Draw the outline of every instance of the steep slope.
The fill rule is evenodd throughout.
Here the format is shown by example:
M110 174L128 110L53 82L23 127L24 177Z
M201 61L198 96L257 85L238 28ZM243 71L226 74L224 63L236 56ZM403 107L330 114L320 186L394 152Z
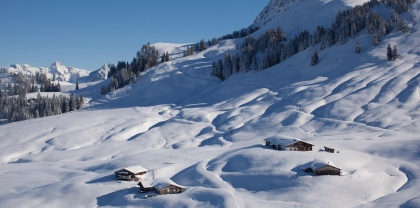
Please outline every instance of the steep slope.
M118 207L258 207L419 207L420 170L419 153L419 95L420 16L419 3L414 3L410 12L402 15L407 19L413 18L409 34L391 33L377 46L372 46L372 34L359 33L355 39L348 39L347 43L320 51L320 64L309 66L313 48L309 48L279 64L263 71L236 74L223 82L209 75L212 62L224 57L225 52L236 53L236 47L243 39L227 40L204 51L187 57L176 57L185 45L157 44L165 51L170 51L174 58L145 72L137 83L117 90L103 97L94 97L97 86L86 87L80 91L93 99L83 110L73 113L15 123L0 126L0 184L0 206L13 208L17 203L22 207L64 206L73 207L111 206ZM277 15L272 21L282 19L281 23L267 23L259 33L282 24L287 34L293 34L299 27L310 30L313 25L329 24L339 8L346 8L350 1L342 0L325 1L315 0L302 2ZM118 183L113 180L113 171L123 167L141 165L151 170L145 178L168 178L188 188L185 193L144 199L144 194L138 193L134 182ZM279 152L261 145L264 139L274 135L286 135L304 139L316 145L313 152ZM316 159L329 161L341 168L343 175L338 177L328 176L314 177L301 171ZM400 56L395 62L386 61L386 43L398 46ZM324 145L335 148L339 153L331 154L321 150ZM362 54L353 53L356 42L362 44ZM314 18L308 24L294 21L300 18L307 19L311 14ZM315 7L313 11L291 9ZM382 12L390 12L382 7Z
M304 0L270 0L269 4L267 5L255 20L253 24L253 26L261 27L272 20L272 19L276 17L280 12L288 10L291 7Z

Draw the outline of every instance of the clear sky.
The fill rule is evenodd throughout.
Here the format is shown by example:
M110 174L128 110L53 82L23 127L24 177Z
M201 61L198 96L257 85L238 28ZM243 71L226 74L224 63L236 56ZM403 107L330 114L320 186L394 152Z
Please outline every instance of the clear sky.
M148 42L194 43L201 39L209 39L213 37L218 37L236 30L249 26L270 0L112 0L0 0L0 66L4 67L14 63L27 64L34 66L48 66L57 60L68 66L92 70L97 69L106 63L115 63L120 60L129 61L133 58L142 45Z

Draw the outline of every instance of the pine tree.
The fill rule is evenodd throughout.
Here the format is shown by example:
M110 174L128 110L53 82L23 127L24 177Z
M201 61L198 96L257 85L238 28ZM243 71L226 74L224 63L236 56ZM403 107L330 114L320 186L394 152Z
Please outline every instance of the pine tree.
M355 48L355 52L360 54L361 50L361 47L357 41L357 43Z
M253 56L252 62L252 66L253 70L257 70L255 71L259 70L258 63L256 57L257 56Z
M223 80L224 80L223 77L224 68L223 67L223 63L222 59L219 59L218 62L218 66L217 77L218 77Z
M166 57L165 53L164 53L161 58L161 63L167 62L166 61Z
M398 57L398 53L396 45L394 45L392 53L392 60L396 60Z
M70 107L69 111L73 111L77 109L77 105L76 101L74 97L74 95L72 92L70 95L69 107Z
M79 90L79 85L77 80L76 85L76 90Z
M379 45L380 41L381 41L379 33L375 33L374 35L373 42L374 47L375 46Z
M319 61L318 53L316 49L315 49L311 59L311 64L312 66L316 65Z
M169 52L166 52L166 61L170 61L170 59Z
M387 51L387 59L388 61L392 61L393 59L393 52L390 44L388 42Z
M270 67L269 64L268 58L266 54L263 58L262 67L263 70L269 68Z
M212 76L216 76L217 78L218 72L218 66L214 61L212 64L212 69L211 74Z
M61 92L61 86L59 82L58 81L57 88L57 92Z

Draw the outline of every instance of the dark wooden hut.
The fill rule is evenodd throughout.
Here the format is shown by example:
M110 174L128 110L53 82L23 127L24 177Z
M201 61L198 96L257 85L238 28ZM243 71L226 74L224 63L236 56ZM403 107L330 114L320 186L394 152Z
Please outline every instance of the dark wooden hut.
M329 153L334 153L335 151L335 149L324 146L325 151Z
M330 162L328 162L314 161L309 168L308 168L303 171L308 172L312 172L315 176L326 175L341 175L341 169L336 167Z
M314 145L304 141L300 139L295 138L286 136L275 136L264 139L265 143L265 145L277 150L288 151L312 151Z
M155 191L156 193L160 195L173 194L177 194L182 193L185 189L185 188L173 182L172 180L163 178L160 178L148 181L143 181L138 184L140 187L140 191L145 192Z
M132 166L134 167L124 168L115 172L115 178L119 180L125 180L130 181L132 180L137 181L141 181L142 179L142 175L146 174L147 173L147 169L146 169L141 166Z

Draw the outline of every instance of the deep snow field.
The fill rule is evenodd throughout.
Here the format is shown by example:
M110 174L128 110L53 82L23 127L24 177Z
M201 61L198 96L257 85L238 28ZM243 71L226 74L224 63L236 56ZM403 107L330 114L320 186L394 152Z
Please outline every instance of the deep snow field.
M320 63L310 67L310 58L314 50L310 48L271 68L262 71L236 74L223 82L210 75L212 62L223 57L225 52L236 54L236 47L243 39L227 40L200 53L187 57L181 57L186 44L155 44L161 51L170 51L172 60L148 70L136 83L103 96L99 95L100 83L91 84L74 93L84 95L89 101L83 109L62 115L0 125L0 207L245 207L420 207L420 26L420 3L414 3L411 12L401 15L407 19L413 18L409 35L393 32L384 38L379 46L372 46L372 35L361 32L355 39L348 39L345 45L331 47L319 53ZM353 0L309 0L300 2L284 11L256 32L256 37L267 29L281 27L289 37L304 29L311 31L319 24L329 25L336 12L355 5ZM188 188L183 194L158 196L146 199L139 193L136 182L118 182L114 180L114 171L138 164L150 170L145 179L168 178ZM271 150L262 145L264 139L276 135L286 135L302 139L316 145L312 152L288 152ZM315 160L330 161L342 170L343 176L313 176L301 171ZM391 63L386 60L386 47L388 43L397 45L400 57ZM327 153L321 150L325 146L335 148L339 153ZM355 54L354 50L357 41L362 45L362 54ZM388 9L380 8L381 13L390 13Z

